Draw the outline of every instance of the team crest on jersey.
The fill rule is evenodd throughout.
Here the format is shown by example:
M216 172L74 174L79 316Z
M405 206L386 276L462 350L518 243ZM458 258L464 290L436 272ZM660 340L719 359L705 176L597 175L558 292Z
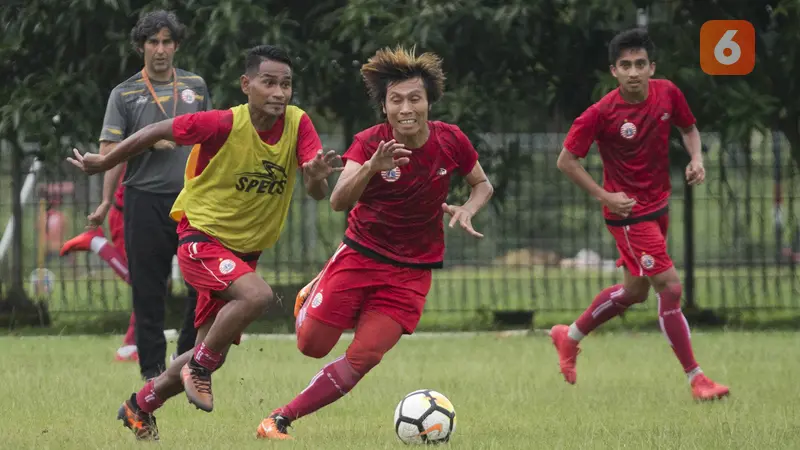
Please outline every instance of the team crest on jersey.
M235 262L229 259L225 259L220 262L219 266L219 270L221 274L225 275L230 273L234 270L236 266Z
M636 136L637 130L636 126L633 123L625 121L620 128L620 135L624 138L631 139Z
M643 254L640 259L640 262L643 268L648 269L648 270L653 268L655 264L655 260L654 259L651 255L647 254Z
M196 98L196 94L193 90L189 89L184 89L181 93L181 97L184 102L188 104L193 104Z
M397 181L400 177L401 176L401 172L399 167L396 167L388 171L381 171L381 174L382 178L388 182L393 182Z

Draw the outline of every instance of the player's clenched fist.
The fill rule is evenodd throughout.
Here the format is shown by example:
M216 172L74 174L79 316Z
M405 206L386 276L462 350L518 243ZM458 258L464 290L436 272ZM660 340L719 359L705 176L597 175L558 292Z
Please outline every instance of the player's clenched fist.
M686 179L689 185L695 185L700 184L704 181L705 175L705 171L704 166L702 161L692 160L688 165L686 169Z
M325 154L321 148L312 160L304 163L302 167L305 174L315 181L325 179L334 172L341 172L344 167L334 167L334 162L338 160L341 164L341 156L337 155L335 151L331 150L326 153Z
M381 141L376 151L370 159L370 163L374 171L386 171L394 169L396 167L408 164L410 161L409 156L413 153L409 150L404 148L404 144L398 143L393 139L387 142Z
M79 150L74 148L73 150L75 158L68 157L67 160L87 174L91 175L109 170L108 169L105 156L98 154L88 152L83 155L80 154Z
M623 218L629 216L636 203L636 201L627 196L624 192L617 192L615 193L607 193L603 199L602 202L611 212Z

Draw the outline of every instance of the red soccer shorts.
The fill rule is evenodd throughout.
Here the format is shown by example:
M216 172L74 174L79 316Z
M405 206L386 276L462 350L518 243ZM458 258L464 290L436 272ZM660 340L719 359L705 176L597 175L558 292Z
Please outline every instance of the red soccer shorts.
M194 328L199 328L206 323L213 320L227 302L216 294L225 290L236 280L244 275L255 271L260 253L244 254L234 252L226 248L217 240L207 235L195 232L181 236L180 244L177 253L180 269L184 278L198 293L195 316Z
M112 243L116 248L122 257L125 258L125 262L127 265L127 258L124 237L124 227L123 212L115 206L112 207L108 214L108 226Z
M312 317L321 322L340 329L353 329L361 312L374 311L384 314L402 326L406 334L413 333L420 320L431 284L432 278L431 270L395 266L374 260L342 244L323 269L319 280L312 290L297 316L296 329L300 328L306 316Z
M633 276L654 276L674 266L667 252L666 238L669 220L667 213L655 219L630 225L618 226L607 226L616 241L616 245L621 257L617 261L617 267L624 266Z

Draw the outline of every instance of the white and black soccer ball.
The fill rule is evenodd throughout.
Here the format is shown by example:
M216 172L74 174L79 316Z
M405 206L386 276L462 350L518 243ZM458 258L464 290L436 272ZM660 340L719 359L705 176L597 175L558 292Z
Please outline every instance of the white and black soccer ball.
M448 442L456 428L456 412L450 400L437 391L424 389L412 392L405 396L396 407L394 418L395 431L399 439L406 444L432 444Z

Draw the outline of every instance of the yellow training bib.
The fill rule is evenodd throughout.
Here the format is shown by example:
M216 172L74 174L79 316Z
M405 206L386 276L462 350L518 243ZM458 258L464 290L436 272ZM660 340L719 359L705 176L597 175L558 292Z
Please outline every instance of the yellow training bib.
M193 227L217 239L226 247L237 252L248 253L270 248L278 239L286 221L294 187L298 163L296 153L299 123L305 111L293 106L288 106L285 113L283 133L279 141L273 146L262 141L251 122L248 104L232 107L233 115L233 126L227 140L200 175L195 175L197 158L200 151L200 144L194 147L187 163L184 186L172 208L170 215L177 222L185 215Z

